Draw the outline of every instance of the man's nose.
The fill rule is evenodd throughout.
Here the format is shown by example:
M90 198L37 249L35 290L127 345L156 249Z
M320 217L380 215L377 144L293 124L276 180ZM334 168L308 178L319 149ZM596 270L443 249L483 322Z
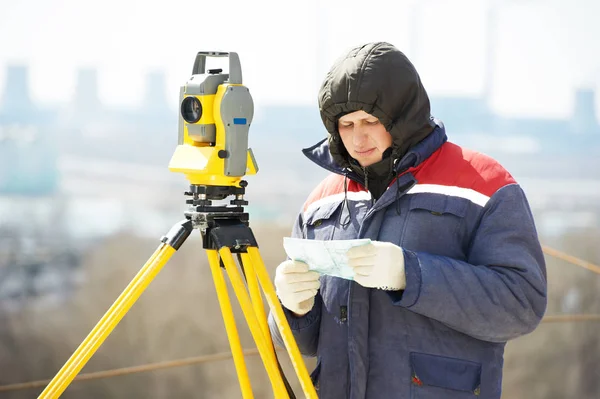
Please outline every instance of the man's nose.
M361 146L365 144L367 142L368 138L368 134L362 128L358 127L356 127L353 136L353 144L356 146Z

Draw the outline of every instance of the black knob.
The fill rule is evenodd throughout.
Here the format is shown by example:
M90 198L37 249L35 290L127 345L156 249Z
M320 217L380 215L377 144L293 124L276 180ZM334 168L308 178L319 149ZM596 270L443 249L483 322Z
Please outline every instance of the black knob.
M228 157L228 152L225 150L219 150L218 155L218 157L223 159Z

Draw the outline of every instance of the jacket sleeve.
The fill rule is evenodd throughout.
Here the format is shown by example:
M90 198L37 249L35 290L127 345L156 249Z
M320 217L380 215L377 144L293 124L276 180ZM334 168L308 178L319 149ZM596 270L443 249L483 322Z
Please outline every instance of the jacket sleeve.
M482 217L469 247L466 262L422 252L404 251L407 286L403 292L390 293L395 304L443 323L449 327L481 340L496 342L504 342L533 331L541 320L546 309L547 295L546 266L530 208L524 193L518 184L511 184L500 189L492 196L484 208Z
M315 298L315 303L312 309L306 314L301 317L297 317L284 307L282 306L285 315L300 351L304 356L316 356L318 344L320 322L321 318L321 296L319 291ZM285 347L274 318L271 311L268 317L269 328L274 342L282 347ZM305 238L303 232L303 222L302 213L300 213L292 230L292 237L297 238Z

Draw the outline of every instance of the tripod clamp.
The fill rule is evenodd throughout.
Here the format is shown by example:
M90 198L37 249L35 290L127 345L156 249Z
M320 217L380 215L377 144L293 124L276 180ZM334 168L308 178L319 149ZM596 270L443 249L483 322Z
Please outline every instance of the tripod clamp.
M231 186L190 185L190 190L183 194L191 198L186 199L186 203L190 205L188 211L184 213L186 218L192 223L192 227L197 229L201 232L204 249L219 249L223 247L229 247L232 253L245 253L248 246L258 247L258 243L249 227L249 214L244 210L244 206L249 204L244 198L247 182L242 180L239 187ZM213 205L213 201L222 200L232 195L236 198L227 205Z

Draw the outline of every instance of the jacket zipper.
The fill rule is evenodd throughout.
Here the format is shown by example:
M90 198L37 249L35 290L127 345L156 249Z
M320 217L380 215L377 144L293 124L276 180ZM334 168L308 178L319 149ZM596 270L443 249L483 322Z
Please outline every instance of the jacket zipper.
M370 195L371 197L371 208L374 204L374 199L371 192L369 191L368 182L368 173L366 167L362 167L363 172L365 179L365 188Z

